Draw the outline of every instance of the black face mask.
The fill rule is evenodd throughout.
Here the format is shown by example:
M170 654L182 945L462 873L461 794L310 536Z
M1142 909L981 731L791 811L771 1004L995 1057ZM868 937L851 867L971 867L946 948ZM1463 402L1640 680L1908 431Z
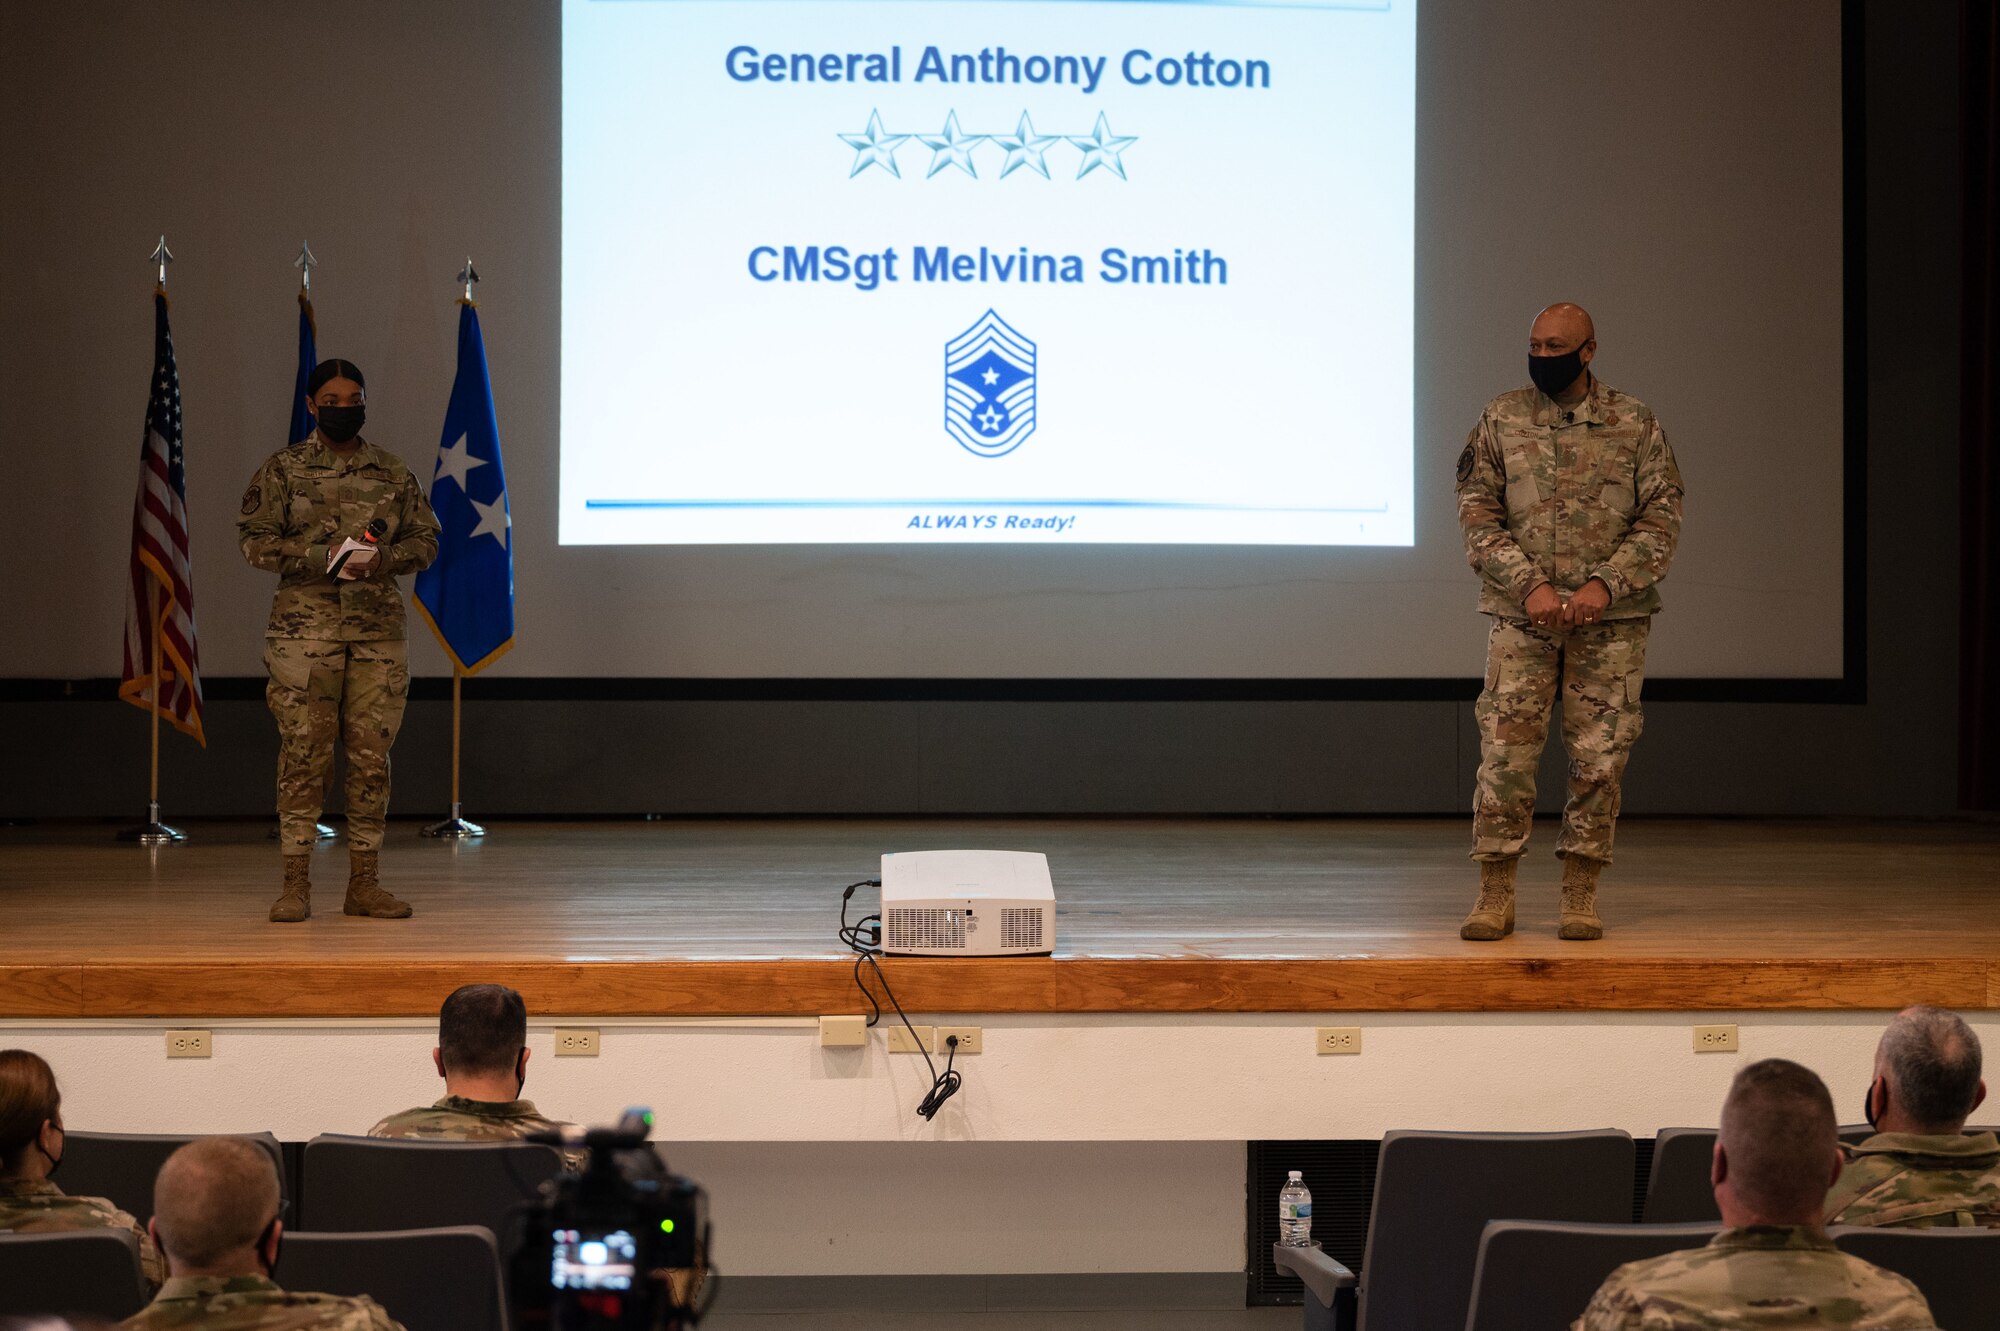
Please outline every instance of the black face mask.
M1574 382L1583 371L1582 348L1562 355L1548 356L1530 355L1528 359L1529 375L1536 387L1546 395L1553 397Z
M63 1155L52 1155L40 1144L39 1137L35 1143L36 1147L51 1163L46 1177L52 1180L59 1171L66 1153L66 1143ZM59 1132L63 1131L58 1127Z
M1879 1116L1875 1104L1875 1082L1871 1081L1864 1093L1864 1117L1871 1130L1879 1132Z
M279 1217L274 1217L260 1233L255 1243L255 1252L259 1265L263 1268L267 1279L273 1278L277 1260L281 1260L282 1252L282 1235L278 1238L276 1259L267 1260L266 1250L271 1244L274 1230L279 1222Z
M325 405L316 408L319 433L328 441L336 444L348 442L359 434L365 419L365 406L337 406Z

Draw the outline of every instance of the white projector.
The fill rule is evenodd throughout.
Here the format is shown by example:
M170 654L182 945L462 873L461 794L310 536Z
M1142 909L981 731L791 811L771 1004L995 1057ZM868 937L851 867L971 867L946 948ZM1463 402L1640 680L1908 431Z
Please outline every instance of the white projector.
M880 875L884 952L901 955L978 956L1050 954L1054 948L1055 904L1047 856L1037 852L948 850L883 854Z

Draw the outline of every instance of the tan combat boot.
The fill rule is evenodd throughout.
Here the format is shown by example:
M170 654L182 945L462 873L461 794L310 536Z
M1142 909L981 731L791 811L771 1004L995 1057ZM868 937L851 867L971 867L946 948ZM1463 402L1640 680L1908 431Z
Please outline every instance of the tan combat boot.
M1596 909L1597 880L1605 862L1571 853L1565 857L1561 894L1560 919L1557 937L1567 940L1595 940L1603 937L1603 923Z
M350 877L343 909L346 915L388 919L407 918L413 914L412 906L380 888L377 875L377 851L350 850Z
M1512 933L1515 925L1515 879L1518 862L1517 858L1479 862L1481 885L1480 896L1461 926L1460 938L1475 941L1496 941Z
M283 856L284 877L281 895L270 909L268 917L271 922L302 922L310 916L310 860L307 854L289 855Z

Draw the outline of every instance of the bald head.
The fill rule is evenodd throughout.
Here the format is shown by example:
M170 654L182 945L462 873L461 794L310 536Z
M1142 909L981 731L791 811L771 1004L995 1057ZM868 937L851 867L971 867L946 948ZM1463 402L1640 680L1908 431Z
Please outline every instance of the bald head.
M1580 306L1569 302L1558 302L1545 307L1536 316L1531 326L1531 354L1564 354L1594 341L1594 324L1589 313Z
M1898 1112L1899 1123L1925 1135L1952 1135L1962 1132L1965 1120L1982 1098L1982 1050L1977 1036L1958 1014L1921 1004L1899 1013L1885 1030L1878 1048L1876 1072L1889 1083L1890 1102Z
M280 1210L278 1181L269 1154L249 1140L239 1137L211 1137L194 1140L172 1153L156 1178L154 1223L159 1241L179 1275L237 1265L258 1272L256 1249Z
M1821 1079L1810 1070L1788 1060L1768 1059L1747 1066L1736 1075L1723 1107L1717 1148L1716 1183L1719 1203L1726 1185L1735 1209L1764 1224L1818 1224L1825 1192L1840 1163L1837 1122L1831 1096ZM1723 1207L1726 1221L1732 1225L1746 1222L1730 1217L1731 1206Z

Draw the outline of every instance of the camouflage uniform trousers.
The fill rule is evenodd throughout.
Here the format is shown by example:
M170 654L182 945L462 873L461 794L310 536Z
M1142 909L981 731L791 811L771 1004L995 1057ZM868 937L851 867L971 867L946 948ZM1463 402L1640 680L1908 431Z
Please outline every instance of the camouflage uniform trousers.
M284 854L306 854L317 841L316 823L330 787L335 741L344 743L348 763L345 788L350 848L357 851L378 851L382 840L390 790L390 749L401 725L408 694L407 642L399 639L335 641L275 637L266 639L267 700L281 734L276 797Z
M1474 708L1483 751L1474 798L1474 860L1503 860L1521 855L1529 837L1535 801L1537 770L1560 685L1563 741L1569 760L1569 796L1555 853L1610 862L1625 764L1643 725L1640 702L1650 618L1620 619L1561 630L1495 617L1490 629L1485 686Z

